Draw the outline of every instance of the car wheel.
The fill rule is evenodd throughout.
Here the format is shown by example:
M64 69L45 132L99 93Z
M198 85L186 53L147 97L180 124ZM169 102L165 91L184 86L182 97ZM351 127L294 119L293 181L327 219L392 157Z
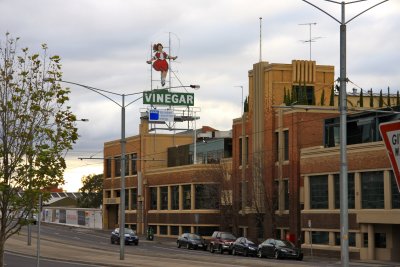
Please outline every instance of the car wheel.
M114 241L111 237L110 242L111 240L111 244L114 244Z
M257 256L258 258L262 258L263 257L261 249L260 248L257 252Z
M188 242L186 245L187 250L188 249L190 249L190 244Z
M303 259L303 255L300 255L297 259L298 261L302 261Z
M277 259L281 258L280 257L279 252L277 249L274 254L274 258Z
M220 254L223 254L224 252L222 246L219 246L219 250Z
M244 251L244 256L247 257L248 257L248 250L246 248Z
M177 247L180 248L181 246L180 242L177 242Z
M232 250L232 254L233 256L237 255L236 252L236 251L233 247Z
M209 247L210 252L213 253L214 253L214 248L213 244L210 244Z

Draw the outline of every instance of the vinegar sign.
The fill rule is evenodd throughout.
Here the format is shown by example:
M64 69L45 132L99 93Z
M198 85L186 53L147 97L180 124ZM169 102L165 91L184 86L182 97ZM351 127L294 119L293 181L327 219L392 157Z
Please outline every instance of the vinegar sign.
M383 123L379 125L379 129L383 140L387 149L387 151L392 167L393 171L395 175L398 189L400 193L400 169L399 171L400 163L400 121L391 122Z

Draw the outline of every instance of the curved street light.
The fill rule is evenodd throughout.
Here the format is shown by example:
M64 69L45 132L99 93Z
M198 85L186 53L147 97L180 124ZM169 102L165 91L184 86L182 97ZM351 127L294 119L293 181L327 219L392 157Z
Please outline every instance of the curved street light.
M126 149L125 126L125 108L143 97L141 96L125 105L125 97L142 94L143 91L137 93L125 94L121 94L106 90L97 88L82 84L74 82L63 80L54 80L48 78L43 80L46 82L53 81L65 83L74 85L79 86L94 92L101 95L120 107L121 109L121 168L121 181L120 204L120 216L119 229L120 239L125 237L125 178L125 171ZM195 89L199 89L201 85L190 85L186 86L182 85L178 86L163 88L168 90L174 88L184 88L189 87ZM124 260L125 242L120 242L120 260ZM121 103L119 103L106 94L109 94L121 97Z
M79 86L92 91L103 96L117 105L121 108L121 162L121 181L120 204L120 217L119 228L120 238L124 238L125 234L125 162L126 158L125 145L126 141L125 136L125 108L143 97L140 97L132 101L125 105L125 97L130 96L141 94L142 92L137 93L125 94L121 94L110 91L97 88L69 81L61 80L55 80L56 82L60 82L74 85ZM120 242L120 260L124 260L125 242ZM119 103L110 97L105 94L115 95L121 97L121 103ZM50 81L50 79L46 79L43 81Z

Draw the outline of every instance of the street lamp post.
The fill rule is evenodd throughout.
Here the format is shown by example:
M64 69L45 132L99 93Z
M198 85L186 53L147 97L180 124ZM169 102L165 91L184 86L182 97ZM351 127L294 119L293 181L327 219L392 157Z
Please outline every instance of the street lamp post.
M340 79L339 77L340 84L339 103L340 117L340 166L341 164L340 173L340 210L341 242L341 256L342 266L349 266L349 253L348 230L348 175L347 152L347 97L346 84L347 80L346 65L347 64L346 59L347 56L346 51L346 25L351 21L362 14L375 7L390 0L382 1L368 8L350 19L346 21L345 16L345 8L346 4L351 4L365 1L367 0L355 0L347 3L343 1L339 2L331 0L324 0L341 5L341 20L337 19L322 9L306 0L301 0L311 5L324 13L336 21L340 24Z
M143 92L128 94L120 94L113 92L73 82L62 80L56 80L56 81L74 85L82 87L92 91L101 95L108 99L120 107L121 107L121 161L121 181L120 204L120 219L119 223L120 245L120 260L124 260L124 256L125 244L124 240L125 236L125 175L125 170L126 150L125 146L126 142L125 135L125 108L143 97L140 97L134 100L127 104L125 104L125 97L135 95L141 94ZM117 95L121 97L121 104L116 101L110 97L105 94Z

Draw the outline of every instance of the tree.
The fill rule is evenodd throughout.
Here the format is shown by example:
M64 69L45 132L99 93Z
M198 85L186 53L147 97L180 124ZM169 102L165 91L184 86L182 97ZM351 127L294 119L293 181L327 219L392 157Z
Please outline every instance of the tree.
M371 87L370 92L370 107L373 107L374 104L373 91Z
M388 92L387 97L387 106L390 107L391 105L390 93L390 89L388 86L388 90L387 88Z
M396 98L396 106L399 106L400 104L400 96L399 91L397 91Z
M360 107L363 107L364 103L363 105L363 91L361 88L360 93L359 103Z
M102 203L103 193L103 174L96 174L98 175L91 174L93 175L84 176L81 180L83 185L79 190L79 193L80 191L82 195L78 200L78 206L82 208L99 208Z
M325 105L325 90L322 90L320 102L320 105L323 106Z
M334 106L334 86L331 87L330 99L329 106Z
M381 89L380 92L379 97L379 101L378 104L379 102L379 107L383 107L383 94Z
M64 157L67 150L71 149L78 136L75 124L76 118L67 105L69 89L63 88L56 81L62 78L60 56L47 56L47 46L43 43L41 53L30 54L28 48L18 49L18 38L13 38L6 33L4 42L0 42L0 183L0 266L4 266L4 248L6 240L20 231L21 227L28 223L27 219L34 210L40 193L46 200L46 194L43 189L55 184L64 184L63 172L66 167Z

